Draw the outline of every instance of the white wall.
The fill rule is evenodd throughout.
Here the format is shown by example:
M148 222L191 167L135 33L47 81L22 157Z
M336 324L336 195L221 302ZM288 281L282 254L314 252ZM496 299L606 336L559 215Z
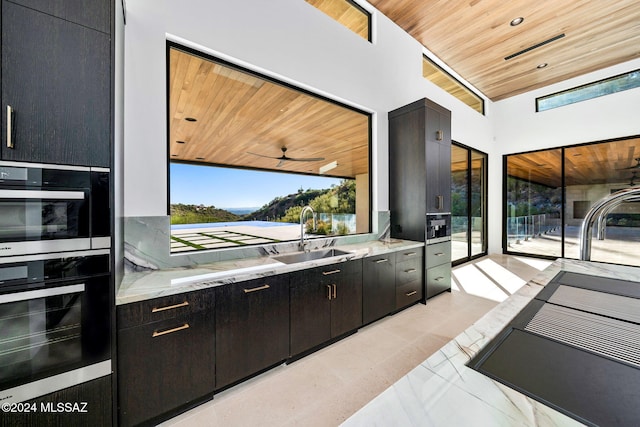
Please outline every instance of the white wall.
M535 112L535 98L631 71L640 68L640 59L631 61L568 80L494 103L495 117L495 157L490 160L489 192L494 195L493 200L498 200L498 204L489 204L489 253L501 252L502 190L502 155L597 141L629 136L640 135L640 88L630 90L593 99L538 113Z
M374 13L374 44L367 42L302 0L137 0L127 2L127 15L125 57L125 217L166 215L167 203L166 162L166 60L165 43L167 39L184 43L235 63L256 70L373 113L373 171L372 175L373 209L379 211L388 210L388 185L387 152L388 139L387 112L423 97L429 98L453 111L452 135L455 140L484 151L492 151L491 103L487 102L488 117L481 115L426 80L422 76L422 46L382 15Z

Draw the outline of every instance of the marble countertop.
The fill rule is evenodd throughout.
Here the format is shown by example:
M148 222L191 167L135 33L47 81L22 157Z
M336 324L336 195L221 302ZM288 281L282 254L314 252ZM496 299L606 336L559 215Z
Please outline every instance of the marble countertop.
M556 274L562 270L592 275L637 281L640 276L640 268L571 260L559 259L510 297L366 405L343 423L345 427L367 426L469 426L474 425L507 426L573 426L582 424L563 414L473 370L465 365L521 311Z
M394 240L386 242L376 240L352 244L331 246L331 248L340 249L350 253L346 255L291 264L286 264L278 261L272 256L266 256L238 259L184 267L129 273L125 275L116 295L116 305L120 305L180 293L290 272L355 259L379 255L397 251L423 247L425 243L402 240Z

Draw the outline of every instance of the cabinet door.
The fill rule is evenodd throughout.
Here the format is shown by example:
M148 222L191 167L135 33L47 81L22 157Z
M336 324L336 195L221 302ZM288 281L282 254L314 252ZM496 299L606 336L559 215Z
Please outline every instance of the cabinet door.
M294 356L330 340L331 336L331 304L332 290L331 285L323 280L322 268L315 268L290 274L290 317L290 354Z
M426 121L425 142L426 146L427 194L426 212L431 213L450 212L451 184L450 185L451 163L451 157L450 126L448 116L438 111L431 108L426 108Z
M216 287L216 388L220 389L278 363L286 359L289 354L289 275L278 275L224 286Z
M362 326L362 260L355 260L342 264L342 274L334 282L330 284L333 289L331 304L331 338L336 337L352 331Z
M366 324L379 319L391 313L395 308L396 295L395 282L395 253L390 253L381 256L366 258L363 261L363 323Z
M110 160L111 123L110 74L110 36L106 34L4 0L2 4L2 135L1 158L9 160L80 165L109 166ZM13 108L10 137L14 148L7 147L7 105Z
M190 403L213 396L215 384L214 354L215 342L214 313L211 309L202 312L155 322L118 331L118 381L120 416L120 425L125 426L136 425L177 409Z
M451 264L443 264L436 267L426 269L426 297L429 298L434 296L440 293L451 289Z
M110 33L110 1L106 0L11 0L12 2L23 5L29 8L72 22L107 33Z

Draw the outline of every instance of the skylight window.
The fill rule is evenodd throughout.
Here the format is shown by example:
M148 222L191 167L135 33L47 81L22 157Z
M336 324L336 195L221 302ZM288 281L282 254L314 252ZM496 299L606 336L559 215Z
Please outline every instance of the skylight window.
M480 113L484 115L484 100L479 96L442 68L435 63L425 55L423 55L423 77L429 80Z
M563 91L537 98L536 99L536 111L539 112L575 103L618 92L640 87L640 70L636 70L630 72Z
M358 4L351 0L304 0L308 3L312 5L366 40L371 41L371 14Z

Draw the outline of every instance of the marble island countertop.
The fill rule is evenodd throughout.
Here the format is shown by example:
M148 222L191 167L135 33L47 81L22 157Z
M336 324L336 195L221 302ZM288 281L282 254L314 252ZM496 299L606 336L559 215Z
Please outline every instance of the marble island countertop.
M349 253L329 258L324 258L289 264L279 262L274 256L279 254L222 261L191 266L127 273L124 277L116 296L116 304L120 305L175 294L269 276L355 259L379 255L397 251L423 247L425 243L393 239L389 243L377 240L350 244L331 246L330 249L339 249ZM313 250L329 249L326 247Z
M468 362L522 310L554 276L562 270L598 276L637 281L640 276L640 268L571 260L559 259L510 297L366 405L343 423L345 427L367 426L515 426L566 426L583 425L577 421L466 366Z

